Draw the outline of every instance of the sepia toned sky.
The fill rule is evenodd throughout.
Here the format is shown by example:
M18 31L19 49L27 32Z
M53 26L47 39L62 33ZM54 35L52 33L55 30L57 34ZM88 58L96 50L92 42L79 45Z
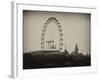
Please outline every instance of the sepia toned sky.
M38 50L42 49L41 48L41 35L44 24L48 18L53 17L55 17L59 22L62 27L62 31L64 35L63 36L64 41L63 42L64 46L63 44L63 49L65 49L65 43L66 45L67 50L71 53L71 52L75 50L74 49L76 44L78 45L79 51L80 52L84 54L90 53L90 14L74 13L57 12L51 12L35 11L24 11L23 14L23 43L24 53L27 52ZM47 27L45 39L46 41L50 40L54 40L55 42L55 46L56 44L58 50L59 45L59 34L58 27L54 22L50 22L52 23L49 23ZM47 48L47 44L45 44L45 48Z

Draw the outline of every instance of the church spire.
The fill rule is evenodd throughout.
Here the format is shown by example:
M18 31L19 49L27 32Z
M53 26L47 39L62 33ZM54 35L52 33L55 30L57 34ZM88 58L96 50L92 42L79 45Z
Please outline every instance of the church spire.
M78 53L78 47L76 43L75 49L75 53Z

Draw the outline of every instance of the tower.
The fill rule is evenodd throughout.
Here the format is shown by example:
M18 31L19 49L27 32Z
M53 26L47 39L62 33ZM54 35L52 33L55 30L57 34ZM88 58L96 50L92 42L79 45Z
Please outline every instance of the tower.
M75 53L78 53L78 47L76 43L75 49Z
M66 43L65 45L65 51L64 51L67 55L68 53L68 52L66 48Z

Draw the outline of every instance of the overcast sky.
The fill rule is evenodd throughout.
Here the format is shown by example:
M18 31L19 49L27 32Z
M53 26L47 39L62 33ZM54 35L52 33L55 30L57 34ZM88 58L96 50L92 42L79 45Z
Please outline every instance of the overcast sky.
M41 35L44 24L48 18L53 17L55 17L59 22L62 27L63 33L64 34L63 37L64 41L63 42L64 46L63 44L63 50L65 47L65 43L66 45L67 50L71 53L71 52L75 50L74 49L76 44L78 45L79 51L80 52L84 54L90 53L90 16L89 14L75 13L69 13L59 12L61 13L57 12L49 12L33 11L24 11L23 19L24 21L23 26L24 38L23 36L24 43L23 41L24 52L28 52L38 50L42 49L41 48ZM54 40L57 47L58 49L59 43L59 34L58 27L54 22L50 22L52 23L48 24L46 32L45 40L47 41L48 40Z

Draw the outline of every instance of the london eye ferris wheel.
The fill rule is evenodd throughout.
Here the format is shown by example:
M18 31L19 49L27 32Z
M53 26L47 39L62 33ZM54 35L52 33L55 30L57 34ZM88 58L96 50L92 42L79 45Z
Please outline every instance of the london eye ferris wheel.
M41 37L41 49L45 49L45 43L49 43L48 44L49 49L56 49L56 46L54 44L54 40L45 41L45 37L47 28L49 23L53 22L57 25L59 33L59 50L62 50L63 48L63 36L62 27L59 22L55 17L51 17L47 19L43 27ZM51 44L53 45L50 45Z

